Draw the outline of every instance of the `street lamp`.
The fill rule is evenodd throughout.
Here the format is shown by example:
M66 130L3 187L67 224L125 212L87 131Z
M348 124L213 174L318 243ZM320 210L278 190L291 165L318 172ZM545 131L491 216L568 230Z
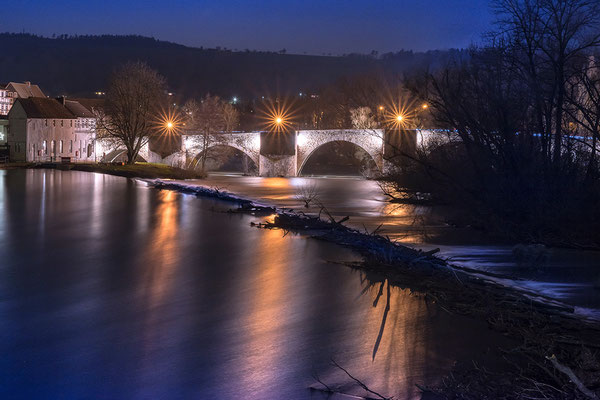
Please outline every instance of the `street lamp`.
M161 111L157 116L154 128L159 136L165 135L171 135L179 132L183 124L181 117L175 110L170 109Z

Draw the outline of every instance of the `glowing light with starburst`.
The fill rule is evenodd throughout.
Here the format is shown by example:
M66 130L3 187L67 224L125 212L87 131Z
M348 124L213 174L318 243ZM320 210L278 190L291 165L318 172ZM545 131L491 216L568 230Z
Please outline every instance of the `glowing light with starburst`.
M158 116L155 124L155 128L157 132L160 136L164 136L176 134L180 134L180 132L184 124L180 115L174 110L169 110L165 111L161 111Z
M292 110L292 104L289 104L285 101L275 100L277 101L266 101L263 106L263 109L259 115L259 116L266 131L278 133L291 130L295 116Z
M386 106L386 111L384 119L384 123L389 127L397 129L403 129L409 127L413 122L415 115L414 107L408 102L396 101L391 103L387 108Z

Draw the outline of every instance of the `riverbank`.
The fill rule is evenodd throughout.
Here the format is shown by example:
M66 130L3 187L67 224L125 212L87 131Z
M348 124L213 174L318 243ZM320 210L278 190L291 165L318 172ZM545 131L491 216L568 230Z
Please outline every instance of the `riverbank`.
M424 295L430 301L436 303L449 313L463 315L485 320L491 328L519 342L519 346L509 349L502 349L504 369L501 374L491 372L483 366L462 365L439 387L422 389L443 397L456 398L518 398L527 395L542 398L591 398L590 393L600 388L600 327L597 322L590 321L574 314L573 308L529 292L501 285L498 281L503 276L457 267L435 256L435 251L424 252L406 247L376 234L378 232L362 232L345 226L346 219L335 219L323 208L318 218L262 205L221 190L173 182L151 181L153 187L229 201L239 205L230 212L255 214L275 214L268 221L255 223L255 227L300 232L316 239L328 241L354 249L363 255L365 261L347 265L369 273L374 283L387 281L396 286L409 288Z
M0 165L0 169L17 169L40 168L68 170L99 173L131 178L154 179L201 179L205 177L205 174L157 163L146 163L138 162L131 165L123 164L85 163L69 163L65 164L57 163L31 163L23 162L21 163L12 163Z

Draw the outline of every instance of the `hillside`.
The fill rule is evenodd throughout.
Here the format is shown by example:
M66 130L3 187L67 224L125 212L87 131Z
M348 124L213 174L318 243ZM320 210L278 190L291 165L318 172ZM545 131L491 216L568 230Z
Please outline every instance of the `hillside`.
M375 70L395 73L430 64L438 64L450 53L437 51L424 53L403 52L386 54L379 57L361 55L325 56L297 55L265 52L194 48L139 36L87 36L48 38L25 34L2 33L0 39L0 81L30 81L39 84L48 95L58 95L87 96L96 91L105 90L108 75L116 66L129 60L143 60L166 77L171 91L183 98L202 95L208 92L226 97L235 96L256 96L277 91L286 93L307 92L329 83L342 76L359 74Z

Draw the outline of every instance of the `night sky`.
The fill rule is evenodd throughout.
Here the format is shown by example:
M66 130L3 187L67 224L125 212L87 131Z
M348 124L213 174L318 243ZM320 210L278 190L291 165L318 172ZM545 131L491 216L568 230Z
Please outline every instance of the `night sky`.
M235 49L279 50L285 48L290 53L337 54L356 52L367 53L373 50L384 52L403 49L422 50L464 47L477 40L489 27L491 17L488 0L427 0L413 1L391 0L217 0L212 1L192 0L5 0L0 15L0 31L24 32L49 36L56 34L137 34L194 46L214 47L218 46Z

